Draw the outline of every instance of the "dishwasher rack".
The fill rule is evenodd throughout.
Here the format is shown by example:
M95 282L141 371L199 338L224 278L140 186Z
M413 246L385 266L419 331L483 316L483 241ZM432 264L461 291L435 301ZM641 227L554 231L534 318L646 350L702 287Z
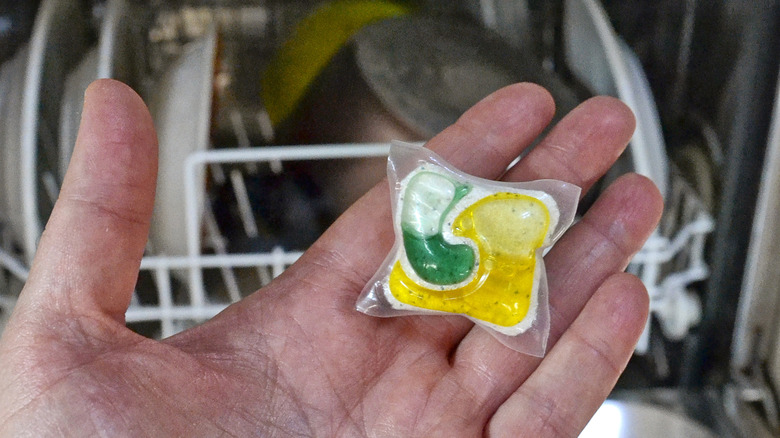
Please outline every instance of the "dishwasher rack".
M231 252L211 210L206 179L231 186L245 236L256 234L242 175L264 169L274 174L282 174L293 162L340 159L345 160L386 156L390 147L387 143L273 146L273 131L261 110L250 128L262 133L266 144L253 144L246 132L247 128L240 113L228 109L232 146L190 151L178 165L184 202L184 214L180 225L186 232L186 254L164 255L151 246L142 260L138 286L126 315L127 324L147 336L163 338L213 317L227 306L271 281L299 258L303 251L278 245L268 250L245 252ZM628 269L642 279L650 294L651 310L659 319L665 335L673 339L683 337L700 318L700 304L691 286L709 276L704 257L705 239L715 226L711 216L694 191L679 175L673 173L661 186L667 186L667 207L660 227L632 261ZM7 224L0 224L0 323L8 316L27 277L30 258L20 248L19 241ZM191 39L207 30L210 19L203 9L185 10L199 25L189 29ZM148 46L147 50L178 50L180 37L157 36L166 42ZM636 350L640 353L646 352L649 344L649 325ZM35 174L35 184L50 187L52 178ZM255 14L254 23L267 23L271 15ZM28 190L24 193L28 198L44 191ZM43 0L42 9L60 0ZM215 81L219 81L219 72L215 72ZM27 203L35 203L36 199L26 199ZM23 185L32 181L19 181Z
M268 164L302 160L339 159L387 156L390 144L337 144L223 149L204 151L190 155L183 164L185 168L184 193L186 207L183 224L186 228L188 255L180 256L148 255L141 260L141 271L152 275L157 289L158 305L141 304L137 291L125 316L128 324L156 321L161 324L159 337L167 337L197 322L211 318L225 308L231 301L212 298L204 286L203 273L205 269L257 268L270 270L271 277L276 277L301 256L302 252L276 247L271 252L236 254L204 254L202 250L201 219L197 212L204 201L204 185L198 183L197 175L205 166L227 164ZM685 218L685 222L674 229L671 237L665 237L659 232L654 233L629 266L628 271L636 274L642 279L650 294L652 311L657 313L680 312L680 316L663 319L670 322L666 332L672 338L682 337L698 318L697 299L685 287L707 277L708 270L703 258L705 239L714 227L713 220L702 209L686 184L676 179L672 204L666 208ZM28 273L25 264L6 251L0 251L0 266L19 281L24 281ZM177 271L187 273L187 303L174 304L171 281ZM0 291L0 308L7 313L15 303L14 293L8 289ZM640 342L639 351L646 351L648 339L646 334ZM670 222L668 213L664 220Z

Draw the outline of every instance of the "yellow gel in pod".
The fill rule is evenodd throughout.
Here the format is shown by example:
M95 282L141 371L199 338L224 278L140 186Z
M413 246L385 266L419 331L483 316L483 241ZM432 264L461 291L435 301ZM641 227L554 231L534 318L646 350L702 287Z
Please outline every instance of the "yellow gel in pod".
M477 248L478 258L474 268L476 272L466 284L446 285L432 284L412 279L418 275L405 272L401 262L395 262L389 279L389 289L395 299L404 304L426 309L467 315L492 324L507 327L519 324L527 315L537 289L537 250L544 244L550 225L550 214L544 202L531 196L516 193L500 192L485 197L468 206L459 213L452 224L452 235L471 240Z

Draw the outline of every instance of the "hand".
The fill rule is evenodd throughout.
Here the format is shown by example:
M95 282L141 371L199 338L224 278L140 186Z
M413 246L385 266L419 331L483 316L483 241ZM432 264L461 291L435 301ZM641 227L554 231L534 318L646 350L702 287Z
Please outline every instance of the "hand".
M651 181L633 174L618 179L546 256L551 306L551 332L547 356L543 360L511 351L463 317L422 316L379 319L354 311L356 299L393 244L388 187L381 183L344 214L300 260L275 281L200 326L161 341L147 339L127 329L124 322L147 237L155 190L157 146L151 119L140 97L118 81L100 80L88 88L77 145L56 206L43 235L29 278L0 343L0 430L4 436L34 435L247 436L477 436L575 436L609 393L626 364L647 318L648 297L640 280L621 272L657 224L662 208L661 197ZM600 97L589 100L567 115L535 149L505 174L504 169L542 130L555 112L551 96L537 85L519 84L498 91L474 107L427 145L466 172L484 177L517 180L556 178L587 188L612 165L631 137L635 122L630 110L616 99Z

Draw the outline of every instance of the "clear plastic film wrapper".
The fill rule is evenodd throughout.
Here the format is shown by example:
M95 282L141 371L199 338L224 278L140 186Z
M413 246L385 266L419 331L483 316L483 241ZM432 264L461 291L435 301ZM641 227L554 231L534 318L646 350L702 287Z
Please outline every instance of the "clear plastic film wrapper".
M372 316L387 317L420 314L455 314L464 316L486 329L509 348L535 356L544 356L550 327L547 280L543 256L573 222L581 189L577 186L557 180L542 180L511 183L488 180L465 174L428 149L396 141L391 148L388 163L388 177L390 185L395 238L394 246L380 268L363 290L358 300L357 310Z

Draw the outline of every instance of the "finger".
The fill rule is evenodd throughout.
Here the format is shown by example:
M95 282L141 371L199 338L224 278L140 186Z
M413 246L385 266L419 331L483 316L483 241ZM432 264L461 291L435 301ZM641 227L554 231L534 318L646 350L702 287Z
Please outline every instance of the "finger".
M648 297L645 288L636 277L626 274L618 274L608 278L588 302L584 309L541 364L525 382L497 411L488 424L488 436L577 436L610 392L626 365L642 331L648 314Z
M635 119L630 109L619 100L609 97L597 97L585 101L559 122L539 145L505 174L503 179L512 181L551 178L570 182L583 188L583 194L600 176L604 174L624 150L632 135L635 127ZM484 330L476 328L464 339L454 357L454 377L472 381L476 392L496 403L502 394L506 395L511 388L492 389L506 383L506 376L514 376L513 372L501 366L503 359L508 360L513 370L520 358L498 343ZM554 291L556 273L551 270L550 257L547 257L547 268L550 290ZM609 270L604 272L615 272L614 267L601 265ZM593 292L585 289L584 301ZM622 260L625 255L617 255Z
M488 96L462 115L456 123L446 129L426 143L426 147L436 152L460 170L479 177L494 179L504 173L508 165L528 146L535 140L550 122L554 116L555 106L551 96L544 88L528 83L520 83L500 90Z
M631 174L620 178L605 191L581 220L569 230L545 257L548 280L551 321L548 349L554 345L560 336L577 316L593 294L608 277L623 270L656 226L663 207L660 194L654 184L642 176ZM481 406L481 413L486 418L534 371L540 360L513 351L498 342L486 331L477 327L470 331L460 344L453 358L453 367L447 379L460 381L465 389L463 396L476 406Z
M59 197L41 239L28 281L18 303L22 307L52 309L59 314L108 315L122 323L134 287L148 232L154 197L157 167L157 142L151 118L141 98L126 85L113 80L99 80L86 90L81 124L73 155Z
M284 277L294 281L305 279L310 287L297 310L313 318L312 309L342 309L344 318L361 317L353 310L356 297L376 270L391 247L394 239L387 182L378 185L346 212L302 258L298 264L290 268ZM456 166L470 173L484 177L493 178L500 176L515 157L542 132L554 114L554 104L548 92L537 85L523 83L502 89L486 98L464 114L457 122L429 141L426 146L438 153ZM301 297L283 294L283 283L277 283L280 296L287 298L291 305ZM270 289L262 294L270 300L279 299ZM455 325L468 328L468 321L458 319ZM312 289L323 292L315 294Z
M507 172L504 179L518 181L550 178L562 180L580 186L584 195L588 188L608 170L624 150L633 134L636 122L633 114L627 106L617 99L605 96L598 96L585 101L559 122L542 142Z

